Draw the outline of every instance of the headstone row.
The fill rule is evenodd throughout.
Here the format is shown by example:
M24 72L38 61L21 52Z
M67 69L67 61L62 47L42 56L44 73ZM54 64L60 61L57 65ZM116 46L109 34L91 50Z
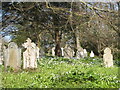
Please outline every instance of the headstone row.
M61 48L62 54L63 57L71 59L69 58L72 58L74 55L74 50L66 44L67 45L63 48ZM88 57L88 54L86 49L81 49L83 50L78 50L76 54L76 58L78 59ZM55 47L53 47L52 50L52 56L55 56ZM93 52L94 51L91 51L90 56L90 57L94 57L95 56Z
M0 40L0 65L3 64L3 57L4 59L4 63L5 67L9 66L13 68L15 70L17 70L21 68L21 62L22 64L21 57L21 49L19 48L18 47L16 43L12 42L11 41L8 45L8 48L6 48L6 47L2 45L2 36L0 36L1 37ZM29 37L24 44L21 45L26 49L23 53L23 69L27 69L29 68L33 69L37 68L37 59L39 59L39 51L40 51L39 49L34 42L33 43ZM110 48L106 48L104 51L103 59L105 67L113 67L113 55L111 54L111 50ZM72 58L74 55L74 50L67 45L63 48L61 48L62 53L62 57L63 56L66 58ZM77 54L77 58L83 58L88 56L87 50L85 49L81 50L82 51L78 50L76 56ZM52 55L55 56L55 48L56 47L52 48ZM94 55L93 50L92 52L91 50L90 57L92 57L93 59Z
M103 59L104 63L104 66L107 67L113 67L113 55L111 53L111 49L107 47L104 51ZM66 44L65 48L61 48L62 52L62 56L64 56L64 57L69 59L73 57L74 55L74 50L67 45ZM78 50L76 56L77 59L88 57L88 54L86 49L80 49L82 50ZM93 51L91 51L89 57L94 58L95 56ZM55 47L53 47L52 50L52 55L55 56Z
M19 48L18 47L16 43L12 42L11 41L8 45L8 47L7 49L4 45L3 50L4 64L6 68L9 66L11 67L15 70L19 70L21 67L21 62L22 64L21 57L21 49ZM29 69L27 68L33 69L37 68L37 60L39 57L39 49L36 45L36 44L32 42L30 38L28 38L24 44L21 45L26 49L23 53L23 69ZM0 65L2 61L1 47L2 45L0 40Z

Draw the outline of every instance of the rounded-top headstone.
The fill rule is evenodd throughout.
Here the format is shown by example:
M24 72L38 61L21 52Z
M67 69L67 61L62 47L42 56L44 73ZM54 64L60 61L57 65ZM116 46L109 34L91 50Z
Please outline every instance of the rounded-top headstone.
M84 49L84 53L87 53L87 51L88 50Z
M105 47L104 54L108 54L107 53L111 54L111 49L107 47L106 49Z
M17 49L18 47L16 43L12 42L11 41L8 45L8 48L12 48Z

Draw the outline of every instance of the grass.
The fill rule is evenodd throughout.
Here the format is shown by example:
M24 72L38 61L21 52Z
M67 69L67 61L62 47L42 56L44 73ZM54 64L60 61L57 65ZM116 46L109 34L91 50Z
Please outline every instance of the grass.
M26 70L21 70L20 72L16 72L16 73L9 70L6 72L3 71L2 74L2 87L5 88L120 88L119 84L120 80L118 77L118 70L120 67L119 67L116 65L113 66L115 67L107 68L103 67L102 63L102 59L97 58L93 59L94 58L76 59L68 59L55 57L51 58L53 57L46 58L41 58L38 62L38 69L34 70L24 71ZM4 70L4 68L5 67L1 66L2 70Z

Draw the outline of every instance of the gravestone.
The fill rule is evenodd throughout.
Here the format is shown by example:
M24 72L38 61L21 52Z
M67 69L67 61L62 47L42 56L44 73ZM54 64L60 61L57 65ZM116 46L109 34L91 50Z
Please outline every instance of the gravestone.
M5 45L4 47L3 45L3 52L4 64L5 68L7 68L8 62L7 63L8 54L8 50Z
M88 55L87 50L82 48L81 46L78 46L76 54L76 57L77 59L87 57Z
M94 57L94 53L95 52L91 51L90 56L91 57L93 58Z
M4 64L3 63L3 52L2 47L3 43L2 36L0 33L0 65Z
M16 70L20 69L21 65L21 49L19 49L16 43L12 42L11 41L8 45L8 49L5 50L4 48L5 51L4 51L6 59L5 60L5 65L6 67L9 66L13 68L15 70Z
M78 49L78 50L76 54L77 59L87 57L87 50L82 48Z
M84 52L82 51L77 51L76 57L77 59L82 58L84 58Z
M106 49L105 47L103 58L104 63L105 67L113 67L113 55L111 53L111 49L107 47Z
M52 50L52 56L55 56L55 47L53 47Z
M74 52L67 44L64 49L64 57L70 59L68 58L72 58L74 56Z
M40 51L39 47L36 46L36 51L37 59L41 58L39 56L39 51Z
M84 57L87 57L88 56L87 51L86 49L83 50L84 54Z
M40 57L46 56L45 55L45 51L41 48L40 47L39 53Z
M23 69L29 69L27 68L33 69L37 68L37 58L39 58L39 49L36 45L36 44L32 42L30 38L29 38L25 41L27 42L21 45L25 48L27 49L23 52Z
M62 56L64 56L64 48L61 48Z

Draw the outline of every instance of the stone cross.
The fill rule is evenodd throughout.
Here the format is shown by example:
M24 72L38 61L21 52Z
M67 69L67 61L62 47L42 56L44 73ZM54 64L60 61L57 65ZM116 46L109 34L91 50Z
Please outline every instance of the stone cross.
M93 58L94 57L94 53L95 52L91 51L90 56L91 57Z
M5 58L6 56L5 61L5 65L6 67L9 66L13 68L15 70L16 70L20 69L21 65L21 49L19 49L16 43L12 42L11 41L8 45L8 49L4 49L5 51L4 50L5 54Z
M105 67L113 67L113 55L111 53L111 49L107 47L106 49L105 47L103 58L104 63Z
M64 57L70 59L68 58L72 58L74 56L74 52L67 44L64 49Z
M23 69L28 69L29 68L33 69L37 68L37 58L39 58L39 49L36 45L36 44L32 42L30 38L29 38L25 41L27 42L21 45L25 48L27 49L23 52Z

